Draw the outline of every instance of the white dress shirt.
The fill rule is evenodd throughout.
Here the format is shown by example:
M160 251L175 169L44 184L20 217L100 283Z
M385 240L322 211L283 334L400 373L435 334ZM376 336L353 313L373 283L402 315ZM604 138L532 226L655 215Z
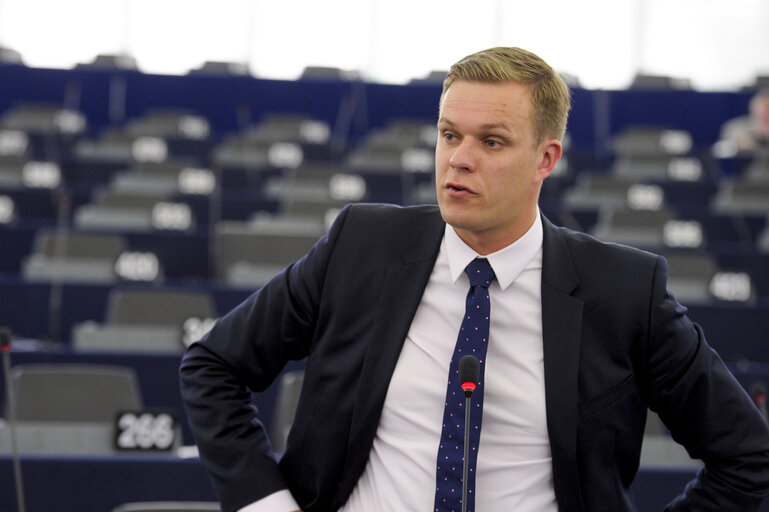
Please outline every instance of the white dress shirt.
M489 347L486 358L483 418L477 466L475 501L477 511L516 510L528 512L557 512L553 487L551 457L546 423L541 308L542 220L537 216L534 225L515 243L487 256L497 278L489 288L491 304ZM342 512L428 511L433 509L437 452L440 438L448 370L464 311L469 281L463 270L478 254L463 242L451 227L447 226L436 262L395 368L366 468ZM245 508L241 512L298 510L288 491L280 491Z

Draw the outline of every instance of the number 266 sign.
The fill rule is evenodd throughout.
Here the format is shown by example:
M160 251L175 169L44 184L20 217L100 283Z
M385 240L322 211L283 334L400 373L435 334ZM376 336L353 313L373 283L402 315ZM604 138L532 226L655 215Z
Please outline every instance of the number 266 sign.
M173 415L167 412L135 411L127 411L118 413L115 424L115 445L118 451L169 451L176 445L177 435L176 423Z

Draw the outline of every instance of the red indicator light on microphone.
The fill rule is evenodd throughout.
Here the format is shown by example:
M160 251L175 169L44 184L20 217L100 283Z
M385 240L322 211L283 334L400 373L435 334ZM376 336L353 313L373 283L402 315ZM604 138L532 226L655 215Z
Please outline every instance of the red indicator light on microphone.
M459 381L466 397L469 398L473 393L476 388L476 384L479 380L480 368L480 364L478 359L471 355L466 355L461 358L458 364Z
M0 349L4 352L10 352L11 348L11 335L10 331L6 328L0 328Z

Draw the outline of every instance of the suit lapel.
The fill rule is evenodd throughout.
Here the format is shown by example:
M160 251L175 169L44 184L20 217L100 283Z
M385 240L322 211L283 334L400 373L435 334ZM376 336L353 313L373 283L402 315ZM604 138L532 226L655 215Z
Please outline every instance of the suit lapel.
M349 438L348 455L337 497L349 495L366 465L371 444L374 438L389 384L406 336L432 271L444 232L445 226L436 208L434 217L410 238L406 240L399 259L393 262L388 269L373 325L370 345L367 349L357 391Z
M571 295L579 282L573 267L569 251L562 233L543 216L544 231L542 285L542 317L547 423L552 455L555 492L561 512L584 511L580 491L577 455L578 402L578 375L582 312L583 302Z

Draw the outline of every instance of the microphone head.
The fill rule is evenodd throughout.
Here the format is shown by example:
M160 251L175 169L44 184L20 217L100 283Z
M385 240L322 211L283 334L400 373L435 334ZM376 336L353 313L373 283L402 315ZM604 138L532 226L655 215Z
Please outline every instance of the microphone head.
M763 382L757 381L751 385L750 389L750 393L753 399L758 403L762 403L766 401L767 395L767 387Z
M10 351L11 341L11 333L9 329L3 326L0 330L0 350L6 351Z
M470 397L475 389L479 379L480 369L480 362L475 356L467 355L461 358L458 364L459 375L460 383L466 397Z

